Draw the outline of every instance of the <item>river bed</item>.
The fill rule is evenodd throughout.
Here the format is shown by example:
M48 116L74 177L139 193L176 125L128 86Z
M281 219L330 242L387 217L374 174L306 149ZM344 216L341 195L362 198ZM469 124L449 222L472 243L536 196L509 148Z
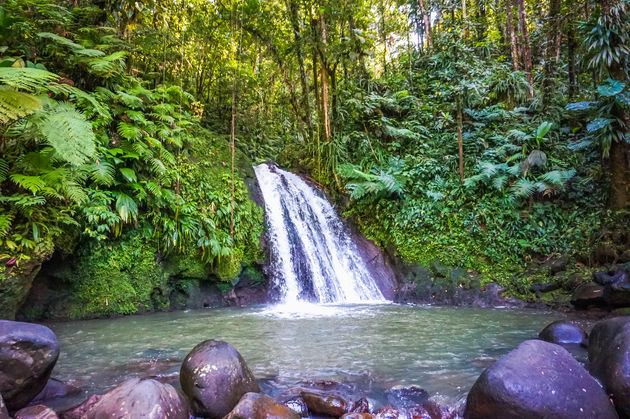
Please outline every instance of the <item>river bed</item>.
M303 305L297 308L268 306L244 309L232 308L159 313L109 319L53 323L49 325L58 336L62 351L52 377L79 383L85 392L78 398L105 391L127 378L150 375L172 376L174 382L182 360L195 345L207 339L222 339L234 345L241 353L267 393L277 395L288 388L317 380L331 380L343 383L353 397L367 396L373 400L384 402L384 391L393 386L418 386L428 391L432 398L449 405L460 404L479 374L497 358L513 349L524 340L532 338L549 322L563 318L562 314L548 311L441 307L425 307L382 304L378 305Z

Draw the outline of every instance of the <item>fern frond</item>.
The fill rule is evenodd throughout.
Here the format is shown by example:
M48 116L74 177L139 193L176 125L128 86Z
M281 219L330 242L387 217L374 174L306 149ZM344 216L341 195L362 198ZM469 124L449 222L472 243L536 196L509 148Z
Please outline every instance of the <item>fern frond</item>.
M555 186L562 186L575 175L576 172L574 168L569 170L556 170L545 173L539 177L540 179L545 182Z
M118 123L118 133L124 138L128 140L133 141L140 139L142 136L142 130L138 127L133 124L122 121Z
M5 124L12 120L16 120L29 115L41 109L42 105L41 100L32 94L10 90L0 89L0 124Z
M105 186L109 186L113 184L114 180L114 174L115 174L113 166L109 163L104 161L99 163L93 163L91 166L91 179L97 184Z
M525 198L529 197L536 191L538 187L537 183L523 178L521 178L515 182L511 189L512 193L519 198Z
M46 185L43 179L39 176L31 176L19 174L13 174L9 177L13 182L22 188L30 191L35 194L43 189Z
M86 121L82 113L78 111L68 104L58 103L38 124L39 129L46 140L55 150L58 156L62 159L73 165L79 165L85 162L94 156L95 152L95 136L89 121Z
M12 221L14 217L13 215L9 214L0 214L0 239L1 239L7 236L11 228Z
M110 77L118 73L120 73L124 70L125 62L124 58L128 55L126 51L117 51L113 53L103 57L90 58L87 61L88 66L93 73L102 77Z
M33 68L5 67L0 67L0 83L4 84L13 88L32 92L47 88L51 82L58 80L59 76L44 70Z
M132 109L140 109L143 104L143 100L139 97L125 92L119 91L116 96L124 105Z
M0 158L0 183L7 179L9 169L9 165L8 161L2 158Z
M97 57L106 55L101 51L93 49L89 49L66 38L52 33L46 32L41 32L36 35L42 38L50 40L57 43L57 44L65 46L72 50L75 54L90 57Z

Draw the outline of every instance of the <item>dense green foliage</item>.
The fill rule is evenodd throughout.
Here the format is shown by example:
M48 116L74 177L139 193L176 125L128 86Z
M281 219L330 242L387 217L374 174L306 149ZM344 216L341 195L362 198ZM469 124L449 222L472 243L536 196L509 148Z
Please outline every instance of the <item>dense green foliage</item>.
M127 297L113 298L110 312L131 312L164 304L146 291L165 278L148 276L138 284L129 255L105 257L102 249L133 247L138 269L149 269L151 252L175 265L190 263L191 271L229 281L246 265L260 258L257 239L262 229L261 213L248 198L242 179L252 175L249 162L270 159L305 173L321 184L368 237L412 263L440 263L480 272L485 280L498 279L522 296L533 279L520 276L532 261L569 254L574 266L614 261L628 246L627 220L630 203L630 18L628 1L524 0L415 0L279 1L235 0L230 2L93 0L6 0L0 7L0 257L7 271L23 262L42 240L54 241L56 251L76 254L77 243L95 250L84 263L94 267L119 264L132 267L119 278L100 271L117 291L93 278L79 291L90 301L102 300L109 292ZM233 129L237 148L235 165L225 135ZM608 246L610 259L598 260L592 249ZM237 174L232 192L232 166Z

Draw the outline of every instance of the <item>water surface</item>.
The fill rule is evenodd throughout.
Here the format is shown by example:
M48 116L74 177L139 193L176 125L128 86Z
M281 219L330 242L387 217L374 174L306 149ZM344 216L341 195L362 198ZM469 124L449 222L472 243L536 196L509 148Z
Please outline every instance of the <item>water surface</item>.
M244 309L214 309L133 316L114 319L54 323L49 325L57 334L61 347L61 354L52 376L64 380L78 380L85 388L85 394L101 393L127 378L155 374L175 375L185 355L198 343L207 339L221 339L232 343L241 353L267 393L276 394L289 387L300 385L309 380L333 380L348 383L357 396L366 395L375 399L386 389L396 385L416 385L425 389L438 400L451 404L460 403L480 373L497 358L514 348L524 340L532 338L547 324L562 317L559 313L524 310L405 306L388 304L349 306L314 306L302 313L267 307Z

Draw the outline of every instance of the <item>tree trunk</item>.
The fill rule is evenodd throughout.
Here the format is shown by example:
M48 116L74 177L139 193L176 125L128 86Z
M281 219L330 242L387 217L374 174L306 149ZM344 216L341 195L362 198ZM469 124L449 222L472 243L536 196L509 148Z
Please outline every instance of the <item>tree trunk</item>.
M630 207L630 144L616 140L611 143L610 153L611 185L612 189L611 200L610 204L613 209L624 209Z
M331 128L329 112L329 94L328 77L327 48L327 43L326 22L323 13L319 12L321 41L322 45L321 50L321 73L322 93L321 102L322 100L323 121L324 127L325 141L328 142L331 140Z
M518 50L517 47L517 42L514 24L513 0L505 0L506 4L506 25L510 40L510 45L511 55L513 66L514 71L518 71L520 67Z
M302 93L301 99L306 123L308 128L309 138L313 140L313 130L310 106L309 97L309 92L304 64L303 44L302 37L300 32L298 14L299 16L298 6L295 0L287 0L287 6L289 13L294 35L294 39L299 70Z
M523 68L526 74L527 80L530 85L529 90L530 99L534 99L534 96L532 66L532 57L529 34L527 26L527 17L524 0L517 0L518 4L518 18L519 36L521 56L523 63Z
M465 40L468 36L468 26L467 19L468 21L467 12L467 7L466 0L462 0L462 22L463 28L462 35Z
M577 48L576 36L575 35L575 30L572 23L570 23L567 33L568 72L569 82L569 88L568 92L569 96L569 99L573 99L577 93L576 72L576 65L575 52Z
M555 90L555 83L556 69L558 62L561 37L561 0L550 0L549 12L547 18L547 29L544 72L544 80L542 102L543 108L546 108L550 103Z
M463 141L463 126L462 103L462 99L460 94L458 94L457 99L457 134L459 153L459 169L460 181L463 185L464 179L464 164Z
M610 204L613 209L626 209L630 208L630 144L623 139L630 133L630 114L626 113L621 106L615 104L612 113L617 121L618 129L622 134L622 138L614 138L610 147L611 193L611 200ZM606 22L605 26L610 30L615 29L619 30L624 27L624 21L628 18L627 9L621 8L613 10L618 0L601 0L601 18ZM627 82L627 76L624 68L622 64L613 60L607 67L608 72L611 79L619 81Z
M433 43L431 25L430 12L425 6L425 0L418 0L419 9L423 17L424 27L424 37L426 40L427 48L433 48Z

